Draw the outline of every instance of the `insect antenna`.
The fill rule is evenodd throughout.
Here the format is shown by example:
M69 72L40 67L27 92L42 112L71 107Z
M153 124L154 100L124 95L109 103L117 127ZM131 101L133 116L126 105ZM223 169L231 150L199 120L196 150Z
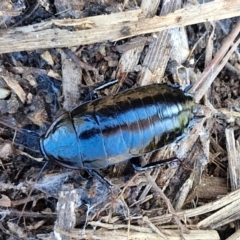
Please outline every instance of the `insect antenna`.
M24 148L25 148L32 151L36 153L39 153L39 150L33 149L22 144L18 143L16 143L16 139L17 133L18 132L25 134L30 134L30 135L35 137L40 138L39 134L34 131L17 127L10 124L4 121L0 120L0 124L1 124L9 128L14 130L13 140L12 141L12 145L19 146L24 146ZM43 165L43 166L38 175L30 190L27 200L24 204L23 208L20 214L17 224L19 224L20 221L22 217L24 211L32 193L35 187L35 184L39 179L44 169L46 168L48 161ZM25 156L38 162L42 162L43 158L38 158L34 157L29 154L18 149L15 149L16 154L19 154Z
M40 137L39 134L34 131L26 129L22 129L18 127L12 125L4 121L0 120L0 124L1 124L7 127L16 131L17 132L26 133L24 134L29 134L29 133L38 137Z
M23 208L20 214L19 218L17 222L18 225L23 215L24 209L25 211L26 206L29 201L31 195L35 187L36 182L39 180L41 175L43 171L46 167L48 163L48 161L46 161L38 174L36 179L32 186L28 195L27 200L24 204Z
M29 136L29 134L31 139L32 137L38 139L39 142L40 136L36 131L35 131L27 129L14 126L13 125L1 120L0 119L0 124L9 128L15 131L14 132L12 139L12 145L20 147L25 146L23 147L35 153L40 153L40 151L36 149L30 147L25 144L20 143L15 141L17 138L17 133L20 133ZM35 160L40 161L40 158L35 158L28 154L19 150L17 150L15 151L21 155L24 155L30 158ZM28 139L29 139L29 137L25 138ZM28 141L29 143L29 140Z

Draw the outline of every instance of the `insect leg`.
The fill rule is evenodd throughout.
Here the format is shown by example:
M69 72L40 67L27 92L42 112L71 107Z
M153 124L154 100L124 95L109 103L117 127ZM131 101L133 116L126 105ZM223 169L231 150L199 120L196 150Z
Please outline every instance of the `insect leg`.
M191 84L187 86L186 86L183 91L185 93L186 93L194 86Z
M101 84L94 89L90 91L85 99L85 101L89 101L93 99L93 97L96 92L97 91L98 91L113 85L119 82L118 81L117 79L113 79L109 81Z
M142 167L140 165L133 163L132 164L132 165L134 169L134 170L139 171L144 171L149 170L160 167L167 165L165 164L179 163L179 161L181 162L178 158L174 157L171 158L163 160L165 161L160 161L148 164Z
M90 169L86 169L87 172L91 175L95 177L102 183L108 186L108 188L109 188L111 189L113 185L99 174L97 171Z

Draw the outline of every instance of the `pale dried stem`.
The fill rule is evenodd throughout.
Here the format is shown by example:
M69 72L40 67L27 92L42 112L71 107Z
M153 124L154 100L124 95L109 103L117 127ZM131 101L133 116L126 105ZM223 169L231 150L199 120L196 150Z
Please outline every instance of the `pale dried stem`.
M240 195L240 189L234 191L218 200L193 209L186 210L177 212L175 213L181 218L189 218L194 217L205 214L210 212L215 211L228 205L234 202L239 201ZM166 214L166 215L150 218L151 221L155 224L160 225L171 221L172 217L173 217L172 214Z
M219 0L195 6L187 7L176 11L165 16L158 17L158 16L149 19L143 18L141 9L108 15L97 16L74 20L52 20L48 22L28 26L9 29L0 32L0 53L14 52L19 51L28 51L47 48L51 48L68 47L95 43L110 40L114 41L148 33L158 32L167 29L185 26L207 21L214 21L239 16L240 8L240 0L232 0L230 5L228 0ZM70 31L60 28L64 26L76 26L83 29L82 30Z
M199 80L193 87L191 90L192 93L195 93L195 100L198 102L203 96L207 91L218 74L225 65L227 60L228 60L232 53L233 53L240 43L240 39L238 39L234 44L234 41L237 37L240 31L240 19L228 37L226 38L224 43L221 48L206 68L202 74L201 78ZM227 50L231 47L229 51Z

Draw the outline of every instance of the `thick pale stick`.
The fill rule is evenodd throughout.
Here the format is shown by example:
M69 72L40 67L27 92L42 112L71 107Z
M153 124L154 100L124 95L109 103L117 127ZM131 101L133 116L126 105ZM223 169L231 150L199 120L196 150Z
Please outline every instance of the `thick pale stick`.
M234 17L240 15L240 0L219 0L178 10L165 16L149 18L144 18L141 13L142 9L118 13L91 17L75 20L52 20L48 22L29 26L3 30L0 33L0 53L3 53L19 51L27 51L39 49L50 48L66 47L89 44L110 40L115 41L121 39L143 34L162 31L166 29L201 23L199 22L214 21ZM68 29L71 26L79 30L72 31Z

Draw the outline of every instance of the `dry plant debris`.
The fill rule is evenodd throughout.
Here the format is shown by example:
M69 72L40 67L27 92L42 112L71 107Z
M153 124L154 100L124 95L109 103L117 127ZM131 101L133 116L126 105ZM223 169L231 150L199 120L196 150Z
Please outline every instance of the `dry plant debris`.
M240 114L240 19L240 0L199 1L195 0L121 1L108 0L98 1L81 1L71 0L57 1L41 0L32 1L16 0L2 0L0 10L0 166L0 239L111 239L237 239L239 235L240 192L239 188ZM64 111L69 111L85 100L96 86L111 79L118 79L118 83L93 94L94 98L106 96L128 88L155 83L177 84L184 88L192 84L190 91L199 104L197 115L201 116L181 141L164 147L158 151L139 158L142 165L174 157L180 159L179 163L174 162L147 172L134 172L129 162L124 162L100 171L101 175L113 185L111 189L95 176L88 176L84 170L70 170L49 163L39 177L39 172L43 165L39 147L39 136L45 133L49 125Z

